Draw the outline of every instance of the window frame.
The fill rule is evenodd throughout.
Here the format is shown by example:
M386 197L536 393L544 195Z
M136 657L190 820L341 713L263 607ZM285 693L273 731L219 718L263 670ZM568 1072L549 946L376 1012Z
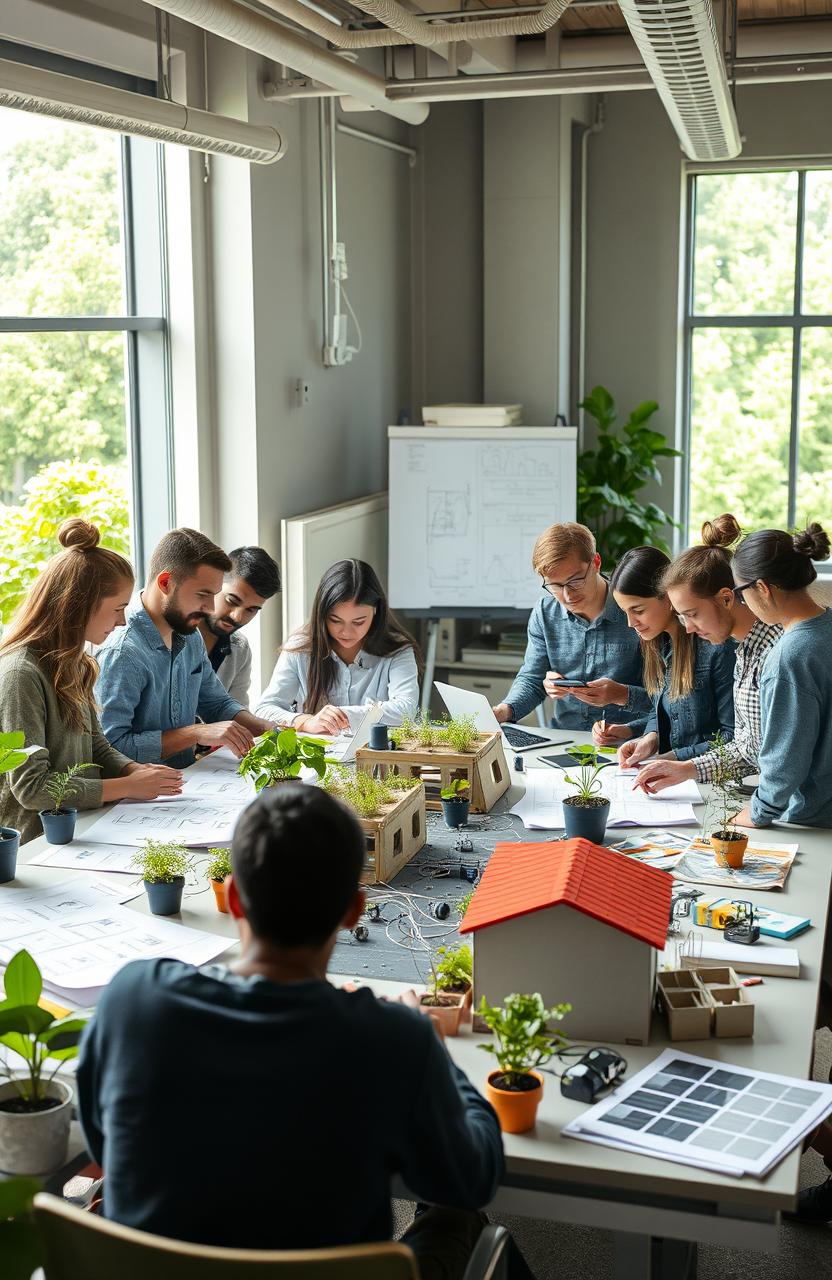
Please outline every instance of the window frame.
M718 165L687 166L685 172L684 258L682 292L682 421L681 427L682 485L679 519L682 527L681 543L687 546L690 521L693 362L692 351L695 330L705 328L776 328L792 330L792 341L787 528L795 527L800 435L800 381L804 330L814 328L832 328L832 314L801 314L803 292L806 193L806 173L832 169L832 157L806 157L799 160L780 158L741 164L735 162ZM795 241L795 265L791 312L773 314L702 315L693 312L695 250L696 182L698 177L715 174L736 175L751 172L775 173L796 172L798 177Z
M153 546L174 522L175 502L173 452L172 392L170 354L164 155L163 146L150 140L120 135L121 222L126 314L105 316L0 316L0 334L50 332L122 332L125 337L124 389L127 460L132 506L132 556L138 581L142 581ZM0 41L0 54L22 63L157 96L155 83L17 44L3 48L8 42Z

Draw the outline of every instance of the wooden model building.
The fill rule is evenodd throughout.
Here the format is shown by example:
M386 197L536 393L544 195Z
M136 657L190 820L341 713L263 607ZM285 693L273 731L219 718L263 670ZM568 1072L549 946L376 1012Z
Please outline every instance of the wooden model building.
M565 841L497 844L460 926L460 933L477 933L474 949L474 1006L484 994L490 1004L499 1004L511 992L540 992L546 1005L567 1001L573 1006L562 1027L571 1040L648 1044L658 955L664 947L671 910L671 875L583 839Z
M356 752L356 767L369 773L377 770L382 779L390 772L420 778L424 784L427 809L441 810L440 791L456 779L467 779L469 786L470 810L474 813L487 813L510 786L510 778L504 752L502 735L498 732L478 733L470 751L458 752L443 744L430 747L409 746L391 751L377 751L364 746Z

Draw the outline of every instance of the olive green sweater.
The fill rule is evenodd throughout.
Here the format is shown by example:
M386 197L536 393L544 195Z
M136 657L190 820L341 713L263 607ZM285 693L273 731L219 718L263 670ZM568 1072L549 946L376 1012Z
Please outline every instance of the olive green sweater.
M45 749L32 754L18 769L0 775L0 825L18 830L23 843L43 833L37 813L53 805L44 784L53 772L62 772L75 763L92 763L98 767L79 774L75 780L78 785L67 802L77 809L95 809L102 805L102 779L120 776L131 761L110 746L103 734L93 705L85 712L83 728L79 730L67 727L62 718L52 682L30 650L23 649L0 655L0 732L23 731L26 746L38 745Z

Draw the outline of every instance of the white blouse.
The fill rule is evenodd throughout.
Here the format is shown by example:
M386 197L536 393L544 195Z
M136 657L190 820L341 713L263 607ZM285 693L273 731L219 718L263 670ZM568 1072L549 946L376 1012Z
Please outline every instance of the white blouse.
M383 710L380 723L397 726L405 715L414 716L419 706L418 670L413 647L407 646L384 658L360 650L352 664L346 665L333 651L328 657L334 668L334 676L329 688L328 701L346 711L360 711L371 702L382 702ZM279 656L270 681L255 710L256 715L283 725L291 725L302 712L308 689L309 654L295 647L304 641L297 632L289 638Z

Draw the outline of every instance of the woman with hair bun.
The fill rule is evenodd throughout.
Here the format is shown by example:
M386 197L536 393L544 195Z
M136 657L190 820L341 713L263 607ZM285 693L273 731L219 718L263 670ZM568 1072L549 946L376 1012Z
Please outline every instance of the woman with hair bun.
M72 765L89 763L96 766L77 775L72 804L79 809L95 809L107 802L127 798L148 800L181 792L181 772L162 766L140 766L111 747L101 731L93 699L93 687L99 670L96 662L85 650L85 644L100 645L115 627L124 625L124 611L133 590L134 576L130 563L118 553L99 546L99 529L78 517L64 521L57 534L62 550L48 562L0 642L0 732L23 731L26 745L40 747L17 770L0 775L0 824L18 830L24 842L40 834L39 812L52 804L44 785L53 773L66 771Z
M737 642L733 688L735 723L734 738L724 748L738 776L757 772L761 737L761 723L759 681L764 660L783 634L781 626L760 621L733 592L734 582L731 570L731 549L741 536L741 528L733 515L724 514L702 526L702 545L686 549L664 572L661 582L678 619L687 632L717 646L730 638ZM714 750L687 761L663 759L644 765L635 784L651 794L689 778L702 783L714 781L718 758Z
M764 827L778 820L825 828L832 825L832 611L817 604L807 589L817 576L813 562L829 558L830 538L818 523L796 534L771 529L752 533L739 545L733 560L734 594L764 623L783 626L784 636L765 659L760 680L762 739L759 756L760 781L749 805L735 819L741 825Z

